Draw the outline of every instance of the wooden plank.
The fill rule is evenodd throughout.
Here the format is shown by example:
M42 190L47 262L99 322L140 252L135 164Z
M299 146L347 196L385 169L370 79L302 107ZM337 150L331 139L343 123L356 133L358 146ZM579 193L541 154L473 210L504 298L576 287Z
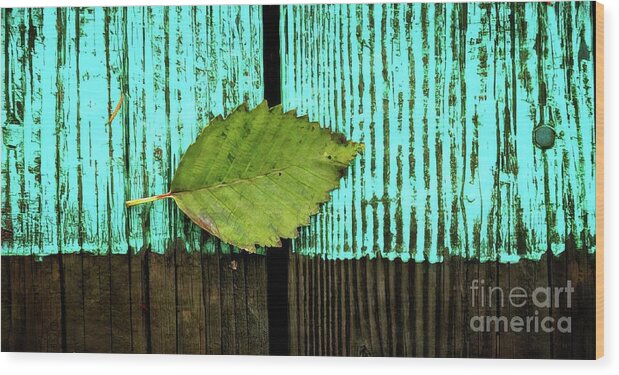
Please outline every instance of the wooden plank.
M26 313L28 306L25 302L27 297L27 293L25 277L27 263L29 263L29 258L16 258L10 262L11 268L9 272L10 278L9 282L11 286L11 300L12 304L10 305L11 313L7 316L11 319L8 324L10 328L8 333L9 341L9 347L11 351L26 351L28 350L25 344L26 338L26 328L27 326Z
M44 352L62 352L62 305L60 275L59 265L57 256L52 256L48 261L32 259L30 275L31 279L31 289L27 292L33 295L31 300L25 300L26 303L33 303L26 309L32 311L26 315L30 317L28 323L28 331L27 335L31 342L31 351Z
M287 295L289 310L289 325L294 328L289 333L289 351L290 355L297 356L301 355L300 350L302 339L302 331L299 327L301 318L300 317L299 307L303 305L299 301L299 297L298 288L300 284L297 276L301 274L298 272L300 259L297 257L289 257L288 261L289 263L289 267L288 296Z
M108 257L85 254L82 254L82 261L83 314L84 324L84 351L96 353L109 353L112 349L112 336L110 296L111 274L109 261Z
M377 262L369 262L367 263L375 268L371 274L375 275L375 279L374 290L369 291L369 293L374 294L376 298L369 307L370 309L375 311L376 323L376 328L379 345L379 351L389 356L391 352L391 342L389 324L389 313L391 300L390 302L389 298L387 285L388 281L386 273L385 275L386 262L379 261Z
M514 262L520 258L537 259L550 248L555 255L565 250L565 237L568 229L578 232L578 239L594 235L594 134L593 86L583 82L593 82L592 30L591 3L559 3L551 5L532 2L496 4L442 4L370 5L342 4L319 7L291 5L281 8L287 35L281 35L283 50L283 108L291 109L366 145L366 150L351 171L330 202L311 223L306 238L295 251L338 259L382 256L439 262L445 254L489 261ZM569 142L559 141L545 151L530 142L534 129L541 125L553 127L568 139L581 140L582 147L572 148ZM356 216L346 215L349 207L360 207ZM338 217L347 217L345 225L333 226ZM346 57L328 51L346 50ZM390 67L407 66L407 72ZM308 36L295 39L290 33ZM572 209L575 215L562 215Z
M3 223L2 255L44 255L82 251L126 254L128 249L150 248L153 252L162 253L170 236L193 244L200 235L196 230L186 232L177 217L170 223L171 202L126 211L124 200L166 189L182 153L213 116L227 113L245 101L252 107L262 100L263 90L259 6L198 7L103 7L29 9L19 8L2 10L3 37L7 60L3 75L7 78L2 106L7 115L2 151ZM120 108L112 122L108 124L111 112L122 97ZM145 214L150 220L150 227L142 226ZM143 25L133 31L130 25Z
M465 289L463 295L463 300L464 320L468 325L468 329L465 329L464 352L463 357L475 358L479 356L481 343L480 342L480 338L481 334L471 328L471 319L476 316L480 316L483 310L481 309L479 295L474 295L472 287L476 279L478 284L480 281L480 264L476 261L463 261L463 269L461 276L464 280L463 284Z
M412 355L416 357L423 357L424 353L424 343L426 338L424 335L424 310L426 294L424 293L423 284L423 265L421 264L418 266L414 264L409 264L411 271L411 276L409 282L409 294L413 297L413 301L411 314L413 335L413 346Z
M479 265L479 281L483 288L481 293L484 297L481 301L479 308L479 315L486 317L500 316L500 303L498 299L500 297L500 293L492 288L500 287L497 271L498 269L498 263L492 262L487 262ZM504 326L500 322L496 324L496 329L494 323L488 330L487 328L478 336L479 344L479 351L478 356L482 358L497 358L497 337L503 332Z
M552 287L552 295L554 299L558 293L556 288L567 288L567 282L573 283L572 277L568 269L570 263L575 261L569 258L575 252L571 251L567 251L557 257L553 257L549 259L549 281L548 286ZM566 334L556 330L551 335L551 354L553 358L568 359L572 357L573 350L572 345L572 340L566 339ZM570 316L573 322L584 318L580 316L572 316L572 309L567 306L566 295L559 291L559 306L553 305L550 312L552 317L557 321L562 317L566 316Z
M222 353L238 354L237 341L237 331L235 322L237 318L235 308L234 269L233 257L228 253L219 258L220 293L221 313L221 337ZM226 317L234 317L234 319L226 319Z
M534 286L532 282L534 277L531 264L524 264L520 267L518 264L510 268L510 288L518 287L522 288L526 291L531 291ZM513 337L513 353L504 353L507 355L514 358L526 358L531 355L536 354L528 349L534 347L530 341L534 339L530 333L522 332ZM522 316L530 316L534 310L529 303L523 306L518 303L509 311L515 314Z
M1 271L1 286L2 290L1 297L1 312L2 316L1 325L1 350L4 352L10 351L10 344L12 333L12 299L11 274L11 260L17 258L6 257L2 257L0 261Z
M449 355L470 357L531 358L594 358L593 280L595 269L594 256L573 249L559 258L551 258L553 263L566 264L566 272L562 276L559 266L548 265L545 259L507 265L453 260L447 264L455 266L453 272L440 264L392 262L384 260L334 262L294 255L299 264L306 262L314 264L306 268L299 267L291 289L301 293L297 299L298 322L289 326L290 333L303 339L304 346L298 353L325 353L333 355L356 355L391 356L396 355L415 356L434 351L437 356ZM67 350L113 350L116 342L126 346L128 337L115 337L115 332L129 327L131 352L143 353L168 349L167 353L176 353L176 327L167 337L161 333L167 328L158 319L167 316L172 328L187 308L187 294L179 293L179 297L186 300L177 305L173 294L169 293L169 301L153 301L152 285L176 289L176 281L152 280L152 271L164 276L179 266L170 259L151 254L157 263L153 265L144 253L130 258L131 272L124 277L130 281L130 306L117 310L109 303L116 297L95 276L110 266L109 258L75 254L62 256L62 268L58 258L48 257L39 262L29 257L3 258L5 285L10 284L10 313L2 315L4 327L9 327L5 343L11 351L60 351L64 340ZM202 300L195 325L204 324L207 353L231 353L268 354L265 259L261 255L241 255L222 255L222 263L215 263L218 279L244 277L244 287L239 280L228 283L231 295L224 297L212 291L201 291L198 300ZM474 305L469 289L473 280L482 280L485 286L500 286L505 293L517 285L530 292L539 287L558 287L570 280L574 288L571 307L564 305L549 309L537 307L530 302L522 307L499 307L495 293L492 306L481 307L478 295ZM573 331L571 335L539 332L506 333L501 330L490 334L473 332L469 326L470 317L475 315L538 317L571 317ZM323 268L344 266L345 287L338 278L319 278L312 281L313 290L341 288L346 291L343 314L341 303L324 303L322 295L308 296L306 282L319 261ZM413 274L420 275L421 285L431 294L440 288L451 291L436 295L435 319L447 315L452 325L428 324L433 310L424 306L429 296L417 295L418 285ZM207 289L207 281L214 276L207 271L215 255L184 254L198 261L200 284ZM388 280L400 280L400 287L385 289L384 314L377 311L378 305L364 302L378 299L378 277ZM60 290L67 280L76 278L83 280L82 297L86 303L77 301L75 289ZM62 335L62 312L65 319L81 318ZM230 268L233 257L244 270L243 275ZM446 287L445 278L423 275L451 274L449 281L455 288ZM229 310L234 318L225 323L220 309ZM47 287L56 282L57 293L47 293ZM321 304L320 314L331 318L321 319L314 304ZM187 319L179 324L192 324L193 313ZM375 331L381 327L387 327L388 335ZM220 337L231 331L235 338ZM397 277L398 264L402 266L401 275ZM97 335L106 339L95 343ZM239 319L246 322L237 329ZM170 302L171 306L153 305ZM334 327L336 320L344 327ZM337 341L341 351L331 343ZM150 317L156 327L150 328ZM190 259L187 264L197 267ZM247 334L235 336L243 330ZM455 306L450 310L446 303Z
M349 292L345 286L345 277L344 272L345 266L344 261L338 261L333 268L333 276L332 293L336 296L333 300L334 305L337 312L333 326L332 336L337 338L334 341L334 350L336 351L335 355L345 356L346 347L342 338L347 336L345 329L346 325L345 294Z
M596 265L594 260L594 256L581 253L569 254L572 258L568 261L567 270L567 280L569 280L574 288L572 296L571 306L565 314L571 317L571 334L563 339L570 341L571 352L569 357L581 359L593 359L596 357L594 340L591 333L595 331L595 326L593 315L595 314L594 287L593 279Z
M150 316L150 332L152 353L176 353L178 349L177 304L176 301L176 268L175 261L176 251L170 251L163 254L148 254L148 281L149 303L139 306Z
M412 343L414 342L411 332L410 317L410 311L412 302L410 294L408 293L409 275L409 267L407 263L401 262L397 262L396 273L395 279L396 283L395 306L396 316L398 317L395 329L400 331L400 341L396 348L396 354L399 356L411 356Z
M584 322L584 331L583 331L585 350L583 350L586 359L597 359L597 352L596 341L598 339L589 333L596 331L596 320L590 317L596 313L594 307L596 302L594 296L596 296L595 285L593 282L596 276L596 267L598 267L594 254L580 254L581 258L586 256L586 276L582 287L585 300L576 303L582 308L582 314ZM582 319L580 318L572 318L575 319Z
M466 313L468 308L467 304L468 300L469 285L461 283L465 273L465 262L461 259L451 259L449 262L449 273L450 295L449 304L449 321L458 321L462 320L467 323L467 317ZM453 357L464 357L467 339L467 335L470 330L469 325L466 323L460 326L456 325L449 331L452 331L448 338L448 342L453 342Z
M128 255L130 296L130 313L128 317L131 325L131 353L153 353L150 306L150 266L151 252L145 251L134 255L130 248L130 252Z
M254 254L243 254L243 263L245 268L246 290L246 306L239 307L245 311L248 326L247 343L248 346L246 354L257 355L268 355L269 351L267 292L266 260L263 256Z
M437 299L441 284L439 276L441 268L441 264L426 264L426 267L424 271L424 288L427 295L426 300L426 311L424 312L427 336L425 334L426 340L424 344L424 357L437 357L437 346L439 343L439 327L441 323L437 318L440 311L440 304Z
M534 276L535 287L550 288L550 295L553 296L553 291L551 286L550 269L552 255L548 254L539 261L533 263L535 268L535 278ZM532 340L537 340L533 343L528 345L536 350L535 351L534 358L552 358L552 334L547 332L541 327L540 333L533 336ZM552 315L552 303L550 308L535 306L535 310L539 311L540 321L540 326L543 325L543 319Z
M203 254L202 260L203 280L203 286L205 307L206 340L207 348L207 352L211 354L220 354L224 353L222 343L222 326L221 303L221 290L220 285L221 281L220 274L220 246L218 243L216 252L212 254Z
M504 316L511 317L517 314L516 308L512 304L509 299L512 287L519 287L518 280L512 280L512 269L515 265L509 264L498 264L498 278L497 286L502 287L502 296L503 300L501 304L497 304L497 311L499 316ZM515 337L519 335L520 333L513 332L511 327L508 332L501 333L497 338L497 357L502 358L513 358L515 349Z
M366 317L366 321L360 321L361 325L364 330L364 338L367 346L362 347L360 355L365 356L367 354L374 356L381 352L381 343L379 337L380 333L378 323L378 312L383 309L384 305L380 305L377 300L376 289L375 263L366 259L362 261L358 270L363 273L356 275L361 282L362 287L359 292L362 297L358 299L359 309L364 311ZM321 260L315 259L316 263Z
M330 331L331 327L331 317L333 313L331 306L331 300L332 296L330 294L331 283L329 279L329 263L325 262L319 262L318 265L317 274L319 278L318 283L320 286L320 304L321 308L320 315L320 332L319 330L321 345L323 350L320 355L327 356L332 354L332 347ZM327 222L325 225L325 229L332 226ZM331 241L328 237L325 241Z
M110 295L110 300L109 304L110 308L111 346L111 353L129 353L133 352L132 345L132 341L131 276L130 269L131 255L113 255L111 254L107 256L109 265Z
M239 354L249 354L253 348L250 348L248 340L249 336L249 330L247 318L247 298L246 271L246 259L241 255L232 258L228 267L233 279L232 285L234 292L233 297L234 301L233 304L234 308L236 339L235 348L235 352Z
M62 286L64 298L63 305L63 315L65 334L65 350L68 352L84 352L86 348L85 341L85 329L84 300L85 292L83 282L83 254L69 254L61 256L61 263L63 278L63 282Z
M290 273L297 272L290 285L291 293L305 293L308 297L292 296L296 310L309 313L296 314L296 322L289 325L291 337L302 337L309 332L303 351L296 350L290 354L312 355L317 352L332 355L345 355L360 356L418 356L488 358L594 358L593 299L592 283L594 271L592 256L588 262L586 253L568 247L568 253L550 259L558 265L549 265L545 257L538 261L523 261L512 264L493 262L464 261L458 258L439 264L392 261L384 259L345 261L341 263L351 270L344 283L335 278L321 278L314 280L312 275L320 262L323 268L338 266L338 262L292 254ZM332 289L334 285L349 291L345 306L350 306L342 317L345 329L330 329L336 319L321 320L315 311L326 316L337 316L341 307L337 304L326 303L309 290ZM559 306L537 306L531 298L537 288L550 288L548 294L552 302L561 292ZM556 332L556 321L562 317L572 317L573 334ZM572 306L568 308L566 290L556 291L554 287L567 287L567 280L572 280L575 291L572 297ZM520 288L527 293L528 298L509 300L513 288ZM470 319L482 317L481 330L473 329ZM512 330L512 319L522 319L521 331ZM296 266L294 262L315 264L305 268ZM391 280L398 281L400 286L392 288L388 286ZM553 324L542 322L547 317L556 320ZM327 340L313 338L319 335L327 335ZM553 329L546 333L543 328L544 324ZM333 346L332 342L339 342L340 351ZM539 303L545 303L545 298L540 294ZM304 278L314 281L308 287ZM435 295L433 302L429 302L431 293ZM387 334L377 331L386 328Z
M440 264L437 275L437 290L436 303L437 307L436 320L436 333L437 337L436 342L436 349L435 356L439 358L453 357L453 348L454 342L449 340L450 331L454 328L452 324L445 324L445 322L449 322L450 304L455 302L455 298L450 298L452 294L450 289L449 278L449 263L445 262L445 263Z
M178 243L175 250L176 260L175 279L176 297L175 304L177 309L176 314L177 350L178 354L202 354L206 353L206 337L205 332L207 328L205 322L205 315L203 297L202 265L200 252L195 250L189 254L187 250Z
M61 351L137 353L160 352L164 353L243 354L268 355L268 318L266 288L266 260L262 255L234 254L235 266L229 254L217 266L208 268L218 256L214 254L188 253L179 249L175 264L173 254L167 258L146 252L138 255L95 256L83 254L60 255L36 261L34 257L3 257L3 348L9 351L57 352ZM223 323L220 284L210 281L219 280L222 271L235 280L227 285L231 293L225 299L230 314ZM222 338L222 333L227 329L236 334L233 339ZM160 289L167 288L168 293L153 293L154 286ZM176 279L166 278L176 274ZM69 322L64 319L78 319ZM221 345L227 345L226 352Z

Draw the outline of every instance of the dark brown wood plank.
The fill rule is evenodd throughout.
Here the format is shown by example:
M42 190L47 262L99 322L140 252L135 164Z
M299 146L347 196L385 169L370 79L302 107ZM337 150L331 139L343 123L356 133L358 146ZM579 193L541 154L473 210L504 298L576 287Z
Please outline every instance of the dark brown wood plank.
M63 310L64 313L66 352L84 352L86 348L85 338L84 294L83 271L82 265L83 259L83 254L69 254L61 256L63 277L63 285L62 285L64 297Z
M497 301L500 295L500 289L492 289L495 288L500 288L499 283L497 269L497 263L493 262L487 262L479 265L479 281L483 289L479 295L484 296L480 305L479 312L481 316L490 317L500 316L500 302ZM492 324L491 330L486 329L479 336L479 351L478 356L485 358L496 358L497 354L497 339L498 333L494 330L496 325ZM499 322L497 330L502 330L505 325Z
M472 261L453 258L438 264L392 261L386 259L338 261L330 261L293 254L290 261L291 273L298 273L290 282L291 298L298 313L289 328L292 336L303 337L305 331L310 333L302 354L326 353L330 355L342 355L345 347L347 355L466 357L507 358L543 358L564 357L568 348L573 346L571 358L592 358L594 354L593 283L595 270L593 256L572 249L560 256L545 257L538 261L525 260L512 264ZM537 306L530 300L534 289L564 284L571 278L576 290L571 310L562 306L555 310ZM572 336L543 331L539 326L541 319L548 317L571 316L580 322ZM333 286L346 290L344 305L347 311L341 317L344 329L331 329L338 314L339 304L327 302L315 291L328 289L332 299L337 299ZM513 332L510 325L513 317L532 318L531 332ZM529 294L524 306L511 305L509 298L511 288L520 287ZM320 268L327 275L340 264L344 265L344 280L333 277L321 277L315 274ZM483 317L484 332L477 332L470 327L472 317ZM567 261L567 276L559 271ZM478 283L476 294L472 296L471 285ZM339 342L339 352L331 342ZM308 263L307 268L296 264ZM492 321L488 330L488 317ZM322 335L328 335L326 342Z
M112 349L111 305L110 304L110 280L111 274L109 261L107 257L103 256L84 254L82 260L83 311L84 325L84 351L96 353L110 353Z
M176 278L176 303L177 349L178 353L187 354L195 354L206 353L206 334L205 315L203 297L203 290L201 254L198 252L189 253L183 248L179 244L176 248L176 268L175 272Z
M250 354L250 349L248 340L249 336L249 330L247 318L247 299L246 276L246 268L247 264L246 259L243 254L235 254L232 258L228 267L233 279L233 284L234 296L233 294L234 313L235 319L234 319L236 335L235 352L239 354ZM287 296L280 297L284 300Z
M33 351L42 352L62 352L62 318L60 271L57 257L53 256L48 261L32 258L30 263L31 269L30 275L31 279L31 287L32 299L33 305L29 308L28 335L31 339L31 346Z
M10 317L8 337L9 337L9 347L10 351L27 351L26 342L26 311L28 307L25 302L27 292L25 278L25 269L29 260L25 257L19 257L10 259L9 282L11 286L11 303L10 307L11 311L8 317ZM7 293L3 289L3 294Z
M297 277L300 273L298 272L299 258L291 256L288 260L289 264L288 294L289 318L289 325L295 329L289 332L289 353L292 355L300 355L300 347L302 331L299 328L299 295L298 290L299 282Z
M211 354L223 354L222 337L222 328L221 324L222 320L221 311L220 266L220 260L219 248L215 254L202 254L202 271L204 299L205 305L204 311L205 311L206 338L207 352Z
M244 309L247 318L248 332L247 337L248 349L246 354L259 355L267 355L269 351L268 328L267 289L266 259L262 255L248 254L243 254L243 262L245 267L246 291L246 305Z
M150 285L149 281L150 275L150 269L149 265L151 254L147 251L143 251L138 254L134 254L131 248L128 255L129 273L130 299L130 312L129 319L131 326L131 353L151 353L152 349L150 307L150 295L149 291Z
M504 299L500 305L498 305L498 311L500 316L505 316L510 317L516 315L515 307L509 302L509 294L512 288L511 269L514 265L510 264L498 264L498 283L497 285L501 287L504 294ZM497 357L502 358L512 358L514 355L514 339L520 333L516 333L510 330L510 331L502 333L497 337ZM515 287L519 286L516 281Z
M132 353L132 330L131 307L131 283L130 264L132 255L108 255L107 259L109 263L110 277L110 314L111 336L111 353Z
M571 252L565 252L558 256L554 256L549 258L550 265L549 270L549 285L552 289L553 297L553 302L556 294L556 288L565 288L569 279L568 266L570 261L569 257ZM572 341L567 339L568 335L557 330L551 333L551 353L553 358L566 359L571 358L572 352ZM551 309L551 314L556 323L562 316L571 316L571 308L567 308L567 299L565 293L561 292L558 297L560 305L557 307L553 305Z
M1 312L2 316L1 323L1 351L5 352L10 350L11 347L10 342L12 334L12 298L11 275L11 265L13 257L3 257L0 259L1 273L1 286L2 290L1 297Z
M24 333L23 342L23 351L35 352L39 350L37 335L40 331L39 329L40 317L37 307L37 300L35 292L34 280L37 276L33 274L33 264L35 261L34 257L29 256L24 259L24 266L22 270L23 284L23 298L26 306L25 315L22 316L23 320Z
M238 354L236 342L237 342L237 333L235 321L236 320L234 283L233 266L233 257L229 254L223 254L219 259L220 292L221 314L221 337L222 353ZM234 317L232 320L230 317Z
M424 278L425 272L424 265L410 264L413 269L413 274L411 280L411 292L414 296L413 314L412 315L415 334L413 356L419 357L423 357L425 353L424 347L427 340L427 336L425 316L425 311L427 303L427 292L424 286Z
M140 305L140 307L148 311L150 318L150 333L152 349L153 353L177 353L177 325L176 312L177 308L176 293L175 257L176 252L172 250L163 255L150 253L148 254L149 296L149 305Z
M398 299L397 308L398 306L397 312L400 318L398 321L397 329L401 330L401 343L398 349L397 353L402 356L412 356L412 353L414 338L411 331L410 317L411 307L413 302L408 289L410 274L409 275L410 269L408 263L399 262L398 267L399 272L396 276L397 286L397 294L396 298Z
M398 355L475 356L510 358L591 358L595 357L594 256L571 248L561 255L513 264L482 263L451 258L442 264L392 262L387 259L335 261L292 255L289 263L294 277L289 279L290 312L296 311L296 322L289 327L291 337L297 337L296 354L361 355L386 356ZM10 351L61 351L66 344L66 351L166 352L175 353L180 348L186 352L268 354L268 330L266 290L266 264L264 256L245 254L187 254L180 250L175 259L146 252L129 256L93 256L76 254L44 258L39 261L31 257L3 257L3 346ZM570 280L574 289L571 309L563 298L558 309L539 308L529 302L521 308L494 300L481 308L479 298L473 303L470 293L471 281L482 279L485 287L500 286L504 293L517 286L530 292L539 287L562 287ZM518 316L536 316L535 310L540 318L568 316L572 319L572 334L511 332L474 333L469 326L470 318L475 315ZM201 340L203 347L190 347ZM68 329L62 334L62 321ZM432 297L435 307L427 306Z
M470 330L466 314L468 308L467 304L468 286L462 283L465 272L465 262L459 258L454 258L446 261L446 265L449 269L448 273L450 288L450 294L448 302L449 306L448 322L452 322L461 321L465 323L461 324L453 324L447 337L447 341L453 343L452 357L464 357L465 346L467 334Z
M437 289L437 329L436 357L453 357L453 346L454 342L449 340L450 332L454 327L454 325L447 323L451 321L449 317L450 309L450 305L456 303L456 299L452 297L450 289L449 270L450 262L445 262L440 264L439 274L437 279L440 283Z
M571 351L570 355L574 358L583 359L594 359L596 355L594 350L595 346L594 338L591 334L595 329L595 318L593 318L595 311L595 285L592 281L595 273L595 260L594 256L581 252L567 254L573 258L568 263L567 277L571 282L574 289L571 307L567 313L571 316L572 326L572 333L564 335L564 339L571 341Z

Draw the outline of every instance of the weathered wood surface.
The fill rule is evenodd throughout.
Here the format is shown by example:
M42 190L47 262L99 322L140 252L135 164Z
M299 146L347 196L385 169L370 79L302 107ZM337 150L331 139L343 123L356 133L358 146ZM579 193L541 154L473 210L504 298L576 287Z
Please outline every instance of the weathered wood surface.
M594 284L595 264L593 255L571 249L556 257L544 257L538 261L524 260L515 264L507 264L456 259L436 264L395 261L386 259L326 260L294 254L290 257L289 308L290 313L289 346L291 355L445 357L502 358L544 358L595 359L595 289ZM495 302L482 308L478 297L473 304L470 286L474 279L484 280L486 287L501 287L506 294L514 287L521 287L528 291L541 287L565 287L567 280L571 280L574 290L571 308L567 308L565 298L561 296L562 306L558 309L540 309L529 303L521 308L511 306L507 300L504 306ZM539 318L569 316L572 320L572 333L518 332L475 332L469 326L471 317L476 316L534 316L537 309Z
M574 238L578 248L594 253L595 219L594 43L593 6L588 2L558 2L551 5L544 3L283 6L280 26L283 105L366 144L366 151L294 247L297 251L336 259L357 258L366 255L437 262L449 255L514 262L521 258L538 259L548 250L560 254L568 237ZM3 9L4 86L2 91L3 137L2 255L15 255L87 252L106 254L149 249L160 254L180 240L190 251L200 247L200 233L169 200L127 211L122 204L126 199L164 193L183 151L212 116L225 114L244 101L254 106L263 94L261 13L258 7L170 7ZM532 129L539 124L553 125L559 135L555 146L546 152L532 146ZM120 111L110 125L107 121L121 97Z
M64 352L161 353L213 354L246 354L265 355L269 353L266 273L264 257L257 255L187 253L183 248L161 255L146 251L138 255L119 255L97 256L86 254L52 255L38 262L33 256L13 257L2 257L2 351Z
M556 257L544 257L539 261L524 260L516 264L455 260L436 264L383 260L326 260L291 254L289 266L288 296L281 298L289 310L289 355L472 357L525 358L593 358L595 354L595 265L594 256L572 249ZM245 354L268 354L268 322L265 263L256 255L189 254L179 250L162 255L147 252L134 256L56 255L37 261L32 257L2 257L2 351ZM484 280L487 287L501 286L506 294L516 285L530 291L537 287L564 287L570 279L574 288L571 308L567 308L565 298L558 309L540 309L529 303L521 308L496 303L483 308L472 302L470 287L474 279ZM534 316L537 309L540 318L568 316L572 318L572 334L507 332L477 333L470 329L470 317L477 315L500 316Z
M522 258L538 259L549 250L558 255L572 237L580 251L595 252L595 210L594 27L593 2L532 2L526 3L415 4L282 6L281 29L283 106L366 144L365 150L333 196L295 243L295 252L335 259L359 258L365 255L436 262L455 254L464 258L513 262ZM553 126L558 135L554 147L545 151L533 146L532 130L541 124Z
M2 111L2 255L44 255L84 251L97 254L123 254L147 249L158 254L181 243L191 252L202 247L200 230L182 215L173 202L159 202L153 205L125 210L125 200L167 192L174 171L183 152L213 116L227 114L243 102L253 106L261 101L263 92L261 10L257 6L171 7L2 9L3 64ZM107 121L122 98L121 109L109 125ZM215 243L208 243L205 251L212 251Z
M325 207L296 241L289 265L287 310L290 354L593 358L595 345L594 285L595 187L592 4L567 2L552 4L456 4L283 6L280 28L282 51L282 104L366 144L366 152ZM265 258L238 253L201 233L168 201L126 212L122 204L125 199L165 192L179 156L211 116L225 114L241 102L259 103L263 92L260 11L255 7L134 8L3 10L3 44L2 254L23 257L2 257L2 349L16 351L89 351L93 352L267 354L269 347ZM570 311L540 309L539 315L573 316L573 335L475 334L467 329L468 317L479 313L532 314L531 305L522 310L472 307L466 288L476 278L506 288L563 285L568 278L576 284L575 303ZM540 123L553 125L560 135L554 148L544 152L532 147L531 130ZM105 124L122 95L122 106L112 124Z

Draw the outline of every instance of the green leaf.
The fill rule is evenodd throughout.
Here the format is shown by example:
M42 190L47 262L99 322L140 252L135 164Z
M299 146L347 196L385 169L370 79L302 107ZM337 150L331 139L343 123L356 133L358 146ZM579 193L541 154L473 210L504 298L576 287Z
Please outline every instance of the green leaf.
M334 133L311 122L305 117L297 117L294 112L283 113L280 105L270 109L265 101L250 112L245 106L238 107L227 119L217 117L205 128L183 156L173 179L169 193L127 202L127 207L164 198L173 198L177 205L193 222L225 242L254 253L256 246L281 247L281 238L294 238L298 235L297 227L309 224L309 216L318 213L320 203L329 201L329 191L338 187L340 178L349 164L362 149L364 145L346 140L343 135Z

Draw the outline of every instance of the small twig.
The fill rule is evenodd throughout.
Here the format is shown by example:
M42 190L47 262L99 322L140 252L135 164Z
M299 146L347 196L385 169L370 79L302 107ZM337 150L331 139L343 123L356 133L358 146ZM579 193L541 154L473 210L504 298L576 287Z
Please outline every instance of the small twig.
M124 99L124 95L122 92L119 100L114 110L110 116L107 124L110 125L118 113L122 105Z

